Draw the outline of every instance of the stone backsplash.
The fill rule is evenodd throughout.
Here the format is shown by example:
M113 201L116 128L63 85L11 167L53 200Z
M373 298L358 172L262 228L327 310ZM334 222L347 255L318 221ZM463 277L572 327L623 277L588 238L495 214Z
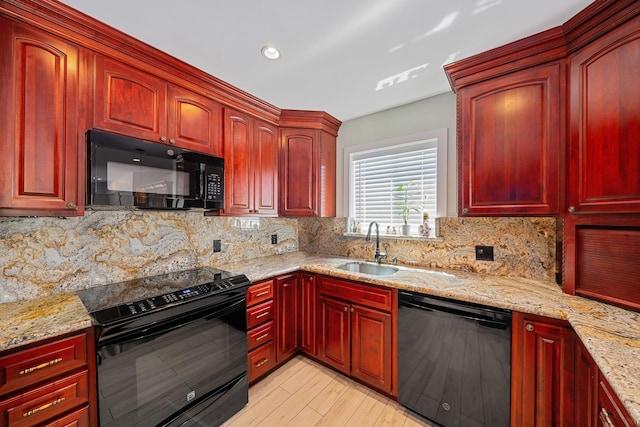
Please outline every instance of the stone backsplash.
M364 236L344 236L347 218L261 218L205 217L202 212L112 211L89 211L81 218L16 218L0 217L0 303L40 297L59 292L77 290L108 283L206 265L212 266L301 250L314 254L372 259L375 244L365 242ZM439 223L440 237L433 239L405 239L381 237L390 257L397 257L400 264L465 270L503 276L513 276L554 281L556 269L556 220L552 218L440 218ZM495 262L475 261L475 248L477 244L494 246ZM213 253L213 239L221 240L221 252ZM271 234L278 234L278 244L271 244Z
M220 264L294 251L298 250L298 221L294 218L269 218L251 219L224 217L205 217L202 212L112 211L91 211L79 218L16 218L0 217L0 302L35 298L59 292L82 289L98 285L205 265L215 266ZM221 239L221 252L213 253L213 239ZM271 244L271 234L278 234L278 244Z
M555 281L556 267L556 218L439 218L439 237L432 239L415 238L405 239L381 236L381 246L385 244L389 259L395 256L400 264L438 268L456 269L502 276L520 277ZM363 235L345 235L347 218L299 218L299 247L301 251L332 256L345 256L354 258L372 260L376 243L366 243ZM494 262L475 260L475 245L486 245L494 247Z

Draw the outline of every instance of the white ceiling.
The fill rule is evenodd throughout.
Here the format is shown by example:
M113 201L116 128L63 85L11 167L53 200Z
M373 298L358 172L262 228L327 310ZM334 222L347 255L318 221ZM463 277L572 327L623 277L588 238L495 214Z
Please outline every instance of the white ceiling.
M259 0L112 0L106 1L62 0L67 4L209 73L280 108L323 110L344 121L450 91L443 65L562 24L589 4L590 0ZM260 56L262 46L270 42L282 50L281 60L270 61Z

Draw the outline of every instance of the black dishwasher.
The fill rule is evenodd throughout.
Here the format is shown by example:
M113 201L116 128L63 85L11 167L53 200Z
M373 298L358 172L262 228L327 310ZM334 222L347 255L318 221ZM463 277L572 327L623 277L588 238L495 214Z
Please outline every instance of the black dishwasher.
M446 427L465 426L510 426L511 339L511 311L430 296L413 292L399 291L398 346L398 402L428 419Z

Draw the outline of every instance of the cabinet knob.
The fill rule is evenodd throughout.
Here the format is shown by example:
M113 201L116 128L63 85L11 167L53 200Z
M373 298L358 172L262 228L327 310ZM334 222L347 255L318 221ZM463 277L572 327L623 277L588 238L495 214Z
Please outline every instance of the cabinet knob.
M534 331L534 326L531 324L527 324L526 327L525 327L528 332L530 332Z
M344 308L344 312L347 312L348 311L348 307L346 305Z
M568 208L568 212L570 213L574 213L576 210L577 209L573 206L569 206Z
M161 138L160 136L160 140L163 142L167 142L167 140L166 136L162 136Z
M462 211L463 214L467 214L469 213L469 209L467 208L463 208Z
M354 312L354 308L352 307L351 306L350 312L353 313Z
M175 144L176 142L174 138L172 138L169 140L170 144Z
M312 281L314 281L315 276L309 276L309 280Z
M73 210L77 209L77 205L73 202L68 202L66 206L69 209L73 209Z

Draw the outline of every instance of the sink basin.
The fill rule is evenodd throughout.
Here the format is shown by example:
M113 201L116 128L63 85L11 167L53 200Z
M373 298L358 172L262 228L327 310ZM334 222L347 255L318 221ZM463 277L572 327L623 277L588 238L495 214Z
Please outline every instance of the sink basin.
M398 270L398 268L376 264L371 263L359 262L347 262L336 267L339 269L344 270L352 272L360 273L378 276L389 276L395 274Z

